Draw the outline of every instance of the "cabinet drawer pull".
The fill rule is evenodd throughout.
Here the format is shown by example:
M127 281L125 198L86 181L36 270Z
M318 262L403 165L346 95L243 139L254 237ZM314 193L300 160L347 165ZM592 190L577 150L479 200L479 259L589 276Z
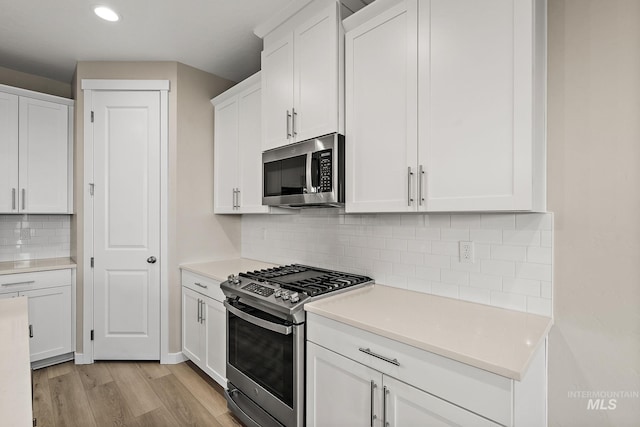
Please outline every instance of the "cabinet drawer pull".
M36 282L33 280L29 281L26 281L10 283L6 283L1 285L2 286L10 286L23 285L32 284Z
M16 210L16 189L14 188L12 188L12 210Z
M208 286L206 285L202 285L202 284L198 282L194 282L195 285L205 289L208 289Z
M375 357L392 364L396 366L400 366L400 364L398 360L394 358L394 359L389 358L375 353L370 350L370 348L359 348L359 351L369 355Z

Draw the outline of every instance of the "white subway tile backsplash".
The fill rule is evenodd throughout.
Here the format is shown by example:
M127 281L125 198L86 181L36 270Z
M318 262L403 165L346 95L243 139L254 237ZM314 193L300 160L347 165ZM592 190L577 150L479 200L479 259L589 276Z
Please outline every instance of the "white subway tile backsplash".
M543 247L538 247L532 246L527 248L527 262L546 264L551 264L552 260L552 252L551 248Z
M33 215L0 215L0 262L21 260L66 257L70 257L70 225L71 217L67 215ZM26 232L29 238L21 239L21 231Z
M490 229L470 229L470 240L476 242L498 244L502 244L502 230Z
M487 274L510 277L515 277L515 263L511 261L491 260L481 260L481 272Z
M487 229L500 229L504 230L515 229L516 219L516 214L481 214L481 222L482 228Z
M497 245L491 245L491 254L490 258L494 260L517 261L527 261L527 247L521 246Z
M447 229L441 229L441 238L442 240L465 241L469 240L470 233L470 229L460 229L451 228Z
M503 308L514 310L523 311L527 311L527 298L525 295L513 294L495 291L491 291L491 305Z
M541 294L541 289L540 282L535 280L516 278L503 278L503 291L508 293L521 294L531 296L539 297Z
M312 209L288 216L246 215L242 217L242 256L280 263L297 262L369 275L382 284L523 311L550 313L552 304L552 260L553 222L552 214L525 213L441 214L347 214L339 210ZM462 264L459 259L459 241L473 241L475 262ZM58 235L65 236L64 232L38 234L38 229L47 230L45 223L28 221L34 237L49 241ZM19 238L19 228L0 228L0 258L5 240L14 245L16 231ZM54 217L46 223L61 222L60 218ZM60 241L57 245L69 245L69 241ZM11 222L0 218L0 224ZM62 221L62 229L67 225Z
M503 232L503 240L504 244L511 245L536 246L540 245L541 238L540 231L524 230L519 230L511 231L507 230Z
M470 281L469 283L471 287L480 288L488 290L502 290L502 282L503 278L501 276L485 274L481 273L470 273Z
M491 301L490 296L491 294L489 290L463 286L459 286L459 298L466 301L474 302L489 305Z

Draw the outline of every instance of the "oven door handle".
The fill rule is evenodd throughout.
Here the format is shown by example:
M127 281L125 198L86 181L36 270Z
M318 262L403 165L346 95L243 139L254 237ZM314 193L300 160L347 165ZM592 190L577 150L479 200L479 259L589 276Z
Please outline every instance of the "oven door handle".
M259 318L251 315L237 308L230 304L225 300L224 305L227 309L230 312L242 319L253 324L272 331L284 335L290 335L293 329L292 326L286 326L273 323Z

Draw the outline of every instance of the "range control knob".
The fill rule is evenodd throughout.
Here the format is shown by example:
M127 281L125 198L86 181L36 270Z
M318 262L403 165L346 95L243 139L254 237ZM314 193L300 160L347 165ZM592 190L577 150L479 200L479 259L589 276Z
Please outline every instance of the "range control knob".
M280 289L276 289L278 290L275 290L273 295L274 295L275 298L280 298L282 294L282 291Z
M292 304L295 303L299 302L300 300L299 294L296 291L289 296L290 301Z
M283 291L281 295L282 299L286 301L287 300L289 300L290 296L289 292L287 291Z
M240 282L239 276L232 274L231 273L228 277L228 282L235 285L238 285Z

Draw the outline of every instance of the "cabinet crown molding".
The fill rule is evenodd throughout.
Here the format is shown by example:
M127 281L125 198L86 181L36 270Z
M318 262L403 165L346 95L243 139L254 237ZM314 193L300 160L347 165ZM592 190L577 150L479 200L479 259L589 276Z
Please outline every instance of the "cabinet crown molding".
M43 93L11 86L5 85L0 84L0 91L2 92L9 93L14 95L27 97L40 100L47 101L69 106L75 106L75 100L58 96Z

